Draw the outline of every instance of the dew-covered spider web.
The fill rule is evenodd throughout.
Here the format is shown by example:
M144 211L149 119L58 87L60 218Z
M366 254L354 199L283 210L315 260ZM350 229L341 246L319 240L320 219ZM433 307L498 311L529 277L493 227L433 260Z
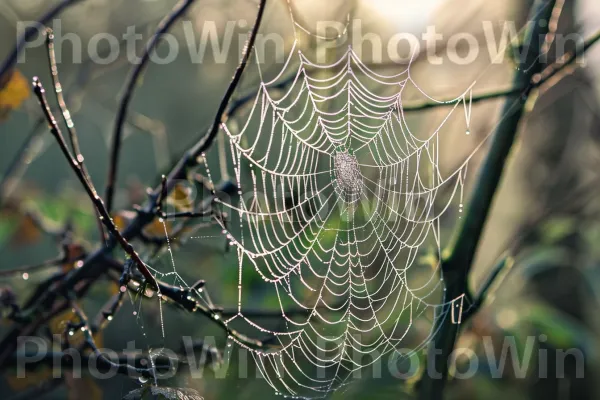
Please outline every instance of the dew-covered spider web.
M263 80L245 118L221 126L227 145L227 168L237 186L237 197L216 200L222 210L228 214L230 223L221 231L238 255L237 314L225 320L227 324L256 337L270 337L275 345L264 349L251 348L233 338L240 345L250 350L264 378L277 392L288 396L321 397L347 383L356 371L378 361L383 355L405 347L406 340L416 341L415 322L422 313L439 319L451 310L453 322L460 322L463 299L445 299L443 278L437 262L424 264L419 261L423 249L430 249L436 257L441 249L440 220L457 193L462 195L467 163L445 177L439 167L439 133L443 125L424 136L412 133L403 111L402 94L407 85L415 86L408 68L392 76L386 76L369 69L351 48L335 62L326 65L314 63L294 48L281 74L269 81ZM244 313L247 285L258 278L263 281L259 293L268 291L276 295L283 323L275 327ZM279 82L293 64L293 80L281 91ZM468 122L470 107L464 97L448 112L448 116L464 106ZM210 155L205 155L205 172L211 181ZM438 196L443 190L446 199L440 204ZM287 309L302 310L288 317Z
M458 203L460 213L468 161L445 173L440 166L440 138L444 126L453 114L464 115L467 135L471 116L471 88L452 102L438 126L425 132L411 127L404 109L403 92L410 87L432 101L410 76L410 63L391 76L382 74L364 64L351 47L331 63L315 63L298 48L297 40L279 73L268 81L262 76L256 95L238 116L221 125L219 149L202 154L200 171L206 178L208 186L214 190L226 175L237 188L235 196L224 196L214 191L216 207L227 216L227 223L220 222L221 232L237 258L235 290L237 299L232 316L214 315L230 328L266 342L262 347L251 346L232 335L228 338L251 353L264 379L280 394L295 397L321 397L349 383L356 372L377 362L385 355L406 349L408 342L414 353L431 338L431 327L425 334L417 322L420 317L451 318L453 323L461 323L464 298L446 298L444 280L437 261L442 247L440 220ZM247 310L257 307L253 297L276 299L280 322L275 324ZM197 295L208 306L213 305L205 291ZM172 256L173 272L155 271L162 275L177 274ZM425 262L423 254L434 255Z

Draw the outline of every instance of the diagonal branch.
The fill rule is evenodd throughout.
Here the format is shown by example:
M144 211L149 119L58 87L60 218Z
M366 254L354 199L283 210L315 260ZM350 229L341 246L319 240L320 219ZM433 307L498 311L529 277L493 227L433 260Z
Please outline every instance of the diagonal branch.
M84 172L81 163L74 159L69 150L59 127L50 108L45 95L45 91L37 76L34 80L34 92L41 106L52 133L58 143L63 154L69 162L72 169L93 203L100 216L99 218L130 258L134 260L139 270L153 287L156 287L155 279L137 253L116 227L102 200L96 191L93 185Z
M521 119L525 112L525 104L534 87L531 83L534 77L542 71L542 65L539 57L545 38L549 31L548 24L554 8L555 0L537 0L534 5L524 43L528 48L514 79L513 87L524 88L521 93L508 96L502 114L502 118L493 137L491 147L476 180L472 197L467 208L465 217L451 246L443 253L442 270L446 284L446 304L443 315L436 319L434 326L434 337L430 347L429 363L433 361L435 377L429 366L420 383L420 398L424 400L435 399L442 399L445 382L448 376L450 357L453 350L460 326L444 316L455 306L453 300L460 298L468 293L468 277L477 248L496 192L500 182L505 165L518 131Z
M77 134L71 113L68 108L64 97L62 85L59 78L54 43L54 34L51 28L47 28L46 33L46 43L48 58L56 99L62 114L63 120L69 135L71 146L75 159L81 164L81 168L88 181L91 181L84 163L84 158L81 151ZM100 221L98 211L94 210L96 215L98 228L101 240L105 240L105 234L102 223Z

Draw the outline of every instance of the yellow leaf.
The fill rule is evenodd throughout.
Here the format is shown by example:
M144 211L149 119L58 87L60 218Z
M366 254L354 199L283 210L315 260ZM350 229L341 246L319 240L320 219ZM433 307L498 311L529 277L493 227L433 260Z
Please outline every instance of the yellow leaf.
M167 198L167 204L172 205L180 211L192 211L194 208L194 198L192 189L180 183L177 183Z
M29 97L30 91L30 87L29 83L19 70L14 69L1 78L0 76L0 121L5 120L11 111L19 108L24 101Z
M119 231L123 231L133 219L136 215L135 212L127 211L120 211L118 212L112 216L113 221L116 227Z
M171 236L172 228L172 223L169 221L164 221L164 224L157 219L155 219L143 229L143 233L150 238L165 238L165 228L168 235Z
M48 321L48 328L53 335L57 334L59 335L63 335L69 324L77 325L81 322L73 310L67 310ZM73 335L68 335L68 340L71 347L79 347L85 342L85 334L81 330L73 331ZM102 348L103 340L102 332L98 332L92 336L98 348Z

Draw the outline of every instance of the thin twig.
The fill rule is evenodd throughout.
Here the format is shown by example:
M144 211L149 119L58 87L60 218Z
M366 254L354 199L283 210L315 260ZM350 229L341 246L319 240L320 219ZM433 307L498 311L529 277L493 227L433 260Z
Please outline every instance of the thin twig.
M566 54L545 69L540 75L541 79L533 84L534 89L540 87L551 81L553 77L569 68L579 58L600 41L600 30L579 44L574 52ZM403 104L402 108L404 112L418 112L441 107L453 107L457 102L462 100L462 98L448 98L435 101L413 102ZM473 104L518 95L526 88L524 87L512 87L510 88L497 90L480 94L474 94L470 100ZM252 92L235 99L231 104L228 113L234 114L256 97L256 92ZM292 75L268 88L271 90L283 89L295 80L297 74Z
M37 264L25 266L20 267L8 270L4 270L0 271L0 277L12 277L16 275L21 275L27 273L35 272L39 270L48 268L58 266L62 264L72 263L81 260L83 256L68 259L64 256L58 258L47 260L43 262Z
M123 127L127 118L128 109L136 87L147 65L150 60L150 56L160 41L163 36L186 12L195 0L180 0L174 7L169 15L168 15L160 22L156 31L149 41L139 63L135 65L127 79L124 90L119 103L120 103L115 121L110 150L110 155L109 168L105 196L107 210L110 212L112 208L118 168L119 158L122 140Z
M232 98L240 81L253 49L258 32L260 28L265 7L266 0L261 0L260 3L255 23L245 46L242 58L234 74L233 78L222 99L215 117L211 126L208 132L193 148L188 162L192 162L210 147L220 128L228 119L227 109Z
M84 158L81 151L77 134L71 113L68 108L64 97L62 85L59 78L58 69L56 59L54 41L54 34L52 29L46 28L46 44L50 69L53 82L55 96L61 112L67 131L69 137L74 158L80 163L82 171L89 182L90 178L84 163ZM106 238L103 225L100 220L98 211L94 209L96 216L96 221L101 240L106 244Z
M480 309L487 303L492 301L493 295L497 289L501 284L512 268L514 264L514 259L508 255L505 255L496 263L487 277L481 286L477 294L471 294L472 291L469 291L469 299L472 303L467 310L465 310L463 317L463 323L467 322L473 315L477 314Z
M130 376L143 376L153 378L155 378L155 371L153 367L147 368L138 368L127 363L117 363L109 359L100 351L95 342L93 335L93 333L86 315L83 310L79 306L75 300L75 296L72 296L71 301L71 305L75 313L81 322L81 330L85 337L87 345L90 347L97 357L99 361L108 365L117 370Z
M215 213L211 210L206 210L208 211L203 211L195 212L191 211L187 212L178 212L167 214L162 214L162 218L165 219L188 218L200 218L210 216L211 216Z
M119 287L119 292L115 295L111 297L105 306L103 306L97 315L92 326L91 325L92 332L97 332L103 330L113 319L120 309L123 303L125 292L120 290Z
M44 133L44 129L40 129L44 126L44 119L39 117L35 122L31 130L21 148L16 152L14 157L0 180L0 206L4 205L5 201L10 197L19 179L30 164L31 159L33 158L30 153L35 149L35 145Z
M209 308L200 303L195 297L194 292L170 285L157 280L159 291L161 295L161 299L166 299L171 301L181 308L193 313L198 313L207 317L228 334L236 339L241 343L254 348L263 348L264 344L259 340L251 338L229 327L222 317L222 310Z
M40 285L36 291L36 295L27 302L27 314L31 317L29 323L14 327L3 339L0 343L0 367L5 367L16 348L17 338L22 335L31 335L45 321L66 307L65 302L56 304L51 294L58 292L67 292L77 286L80 297L97 279L105 271L108 260L107 256L114 248L118 242L127 251L138 257L127 241L138 237L146 225L150 224L156 217L155 209L161 185L151 193L151 199L147 207L143 210L138 211L136 216L123 231L122 235L114 228L114 224L110 219L105 217L103 221L108 228L113 228L117 241L111 240L103 247L90 254L84 262L84 266L73 270L63 279L49 281ZM251 51L261 22L266 0L262 0L260 6L256 21L239 66L227 91L229 99L237 86ZM196 158L194 152L187 151L168 176L167 181L167 193L173 188L178 179L185 178L190 167L195 164ZM37 92L47 119L64 153L69 154L68 150L51 113L46 104L41 84ZM195 302L191 303L179 298L181 294L170 291L161 284L160 291L175 304L178 298L183 308L193 306ZM194 149L208 149L215 134L203 136ZM70 156L69 159L79 179L85 182L84 177L78 171L77 164ZM218 314L211 310L200 308L199 311L212 318ZM108 214L99 197L93 193L99 204L100 212ZM227 105L220 107L215 121L223 119L223 110ZM226 327L221 319L219 325L225 327L226 331L235 336L238 334ZM260 346L261 342L248 339L249 345ZM148 271L144 264L139 264L138 269L143 273ZM89 191L90 186L84 184L85 189ZM85 284L82 289L80 284L83 280ZM244 342L242 334L239 339Z
M101 222L106 226L109 232L116 240L127 254L135 261L138 268L147 280L149 284L155 287L156 285L155 279L137 253L116 227L114 222L104 205L104 203L97 193L92 183L87 178L82 169L81 165L70 153L66 143L58 125L50 109L45 95L45 91L38 78L34 78L34 92L39 101L45 116L50 126L51 132L57 141L61 150L93 203L99 214Z
M12 51L0 67L0 77L4 76L7 72L15 66L18 60L19 55L26 45L35 35L40 33L38 29L40 25L45 25L61 13L67 8L83 0L63 0L57 4L43 15L38 21L37 25L27 27L18 39L16 44Z

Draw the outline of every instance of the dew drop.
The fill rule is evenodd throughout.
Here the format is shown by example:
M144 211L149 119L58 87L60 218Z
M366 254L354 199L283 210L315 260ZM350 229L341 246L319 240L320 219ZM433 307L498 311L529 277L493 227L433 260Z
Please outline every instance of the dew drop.
M146 377L142 376L141 375L138 379L138 381L142 384L144 384L149 381L148 380Z
M27 273L23 273L22 275L22 279L24 280L28 280L29 278L29 274Z

